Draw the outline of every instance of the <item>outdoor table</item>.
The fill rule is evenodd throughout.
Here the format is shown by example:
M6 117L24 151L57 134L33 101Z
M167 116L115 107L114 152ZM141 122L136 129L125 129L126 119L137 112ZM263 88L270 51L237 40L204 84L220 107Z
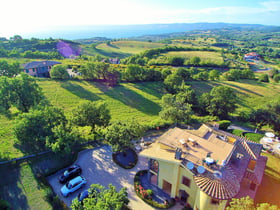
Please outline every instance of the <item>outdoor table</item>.
M209 165L214 163L214 160L212 158L208 157L206 159L205 157L205 162Z

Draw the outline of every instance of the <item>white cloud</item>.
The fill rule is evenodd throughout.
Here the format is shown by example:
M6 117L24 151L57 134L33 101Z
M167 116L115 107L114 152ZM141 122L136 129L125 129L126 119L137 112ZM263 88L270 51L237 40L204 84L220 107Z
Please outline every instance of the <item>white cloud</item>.
M77 1L69 0L50 0L46 1L32 0L5 0L1 2L0 25L0 36L10 36L14 34L22 34L29 31L36 30L43 30L51 26L55 26L113 24L138 24L159 23L202 22L225 22L274 24L279 25L280 15L280 1L265 1L253 7L216 7L201 9L200 8L194 9L183 8L177 9L164 9L164 7L160 7L141 4L141 1L119 0L104 0L100 1L94 0L81 0Z

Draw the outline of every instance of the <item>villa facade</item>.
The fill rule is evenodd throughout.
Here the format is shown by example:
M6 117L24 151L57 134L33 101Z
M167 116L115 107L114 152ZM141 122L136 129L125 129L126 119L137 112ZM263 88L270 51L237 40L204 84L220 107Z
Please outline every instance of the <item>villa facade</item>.
M260 155L262 149L262 145L220 130L216 127L206 125L202 125L198 130L191 130L181 129L176 127L169 130L158 138L156 142L152 144L146 149L140 152L140 155L149 158L149 179L151 183L157 186L174 198L182 203L189 204L194 210L213 209L224 209L232 198L240 198L248 195L254 199L258 187L261 183L267 159L266 157Z

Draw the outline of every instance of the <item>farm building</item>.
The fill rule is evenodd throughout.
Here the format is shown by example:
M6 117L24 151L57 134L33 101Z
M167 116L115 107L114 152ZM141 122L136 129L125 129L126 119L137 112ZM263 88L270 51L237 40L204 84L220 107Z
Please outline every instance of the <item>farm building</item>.
M22 65L25 73L29 74L30 76L39 77L49 77L49 73L53 65L61 64L62 63L55 61L32 61L34 62L27 63Z

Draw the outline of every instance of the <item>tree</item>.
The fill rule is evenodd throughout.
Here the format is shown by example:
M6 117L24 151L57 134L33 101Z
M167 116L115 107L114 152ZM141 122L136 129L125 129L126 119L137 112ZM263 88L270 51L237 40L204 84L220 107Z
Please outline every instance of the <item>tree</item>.
M209 76L207 71L203 71L201 72L197 73L199 74L194 75L194 79L198 80L207 81Z
M41 89L36 82L35 79L28 75L24 73L22 73L17 76L11 80L11 89L13 96L13 105L15 105L20 111L24 112L28 112L31 107L34 107L40 103L44 97Z
M82 201L84 202L79 202L77 198L75 198L72 202L71 208L74 210L90 210L94 209L101 210L110 210L114 209L115 210L119 210L123 209L123 207L129 203L128 195L127 190L126 188L122 188L119 192L115 189L117 188L111 184L109 184L107 189L106 190L104 186L97 184L92 184L88 191L89 191L89 196Z
M195 56L191 58L189 62L191 65L198 66L199 65L201 61L200 57Z
M54 66L53 66L50 72L50 77L53 79L60 79L64 80L65 79L69 79L70 77L67 71L67 67L64 65L59 64Z
M255 207L254 200L248 196L240 198L233 198L229 206L225 209L228 210L278 210L278 208L276 205L272 205L268 203L258 203Z
M167 76L172 74L172 71L170 69L166 68L164 69L163 69L161 73L162 73L162 79L165 79Z
M269 76L266 74L261 74L259 77L259 81L262 82L269 82Z
M172 75L168 75L164 81L164 86L167 91L168 92L172 94L176 93L181 85L183 81L183 78L182 77L177 75L178 74L170 74Z
M273 76L273 80L278 83L280 80L280 74L277 74Z
M211 115L219 117L220 119L224 119L228 118L228 114L233 112L236 108L236 101L237 99L236 94L235 94L233 89L226 86L217 86L219 87L215 87L211 90L210 95L211 97L209 107L208 105L207 110Z
M179 67L181 68L177 68L174 73L175 74L181 77L182 77L183 80L191 80L191 72L185 69L186 68Z
M61 155L66 155L71 153L71 148L78 142L76 141L81 139L78 131L74 129L68 124L67 124L62 123L52 128L53 136L51 137L48 136L46 139L46 146L52 150L53 152L58 153Z
M167 94L162 97L162 109L159 114L160 117L165 120L171 120L171 121L176 123L180 122L189 123L191 118L192 111L191 106L191 104L185 103L185 97L183 97L180 95L175 95Z
M12 77L20 73L21 70L20 65L18 62L14 62L10 64L5 60L0 60L0 76L3 76Z
M22 145L29 149L40 150L46 148L46 140L47 138L51 139L55 139L54 133L52 129L60 124L65 125L67 121L62 110L49 106L47 107L40 107L40 109L33 109L28 113L24 113L20 115L16 119L14 129L14 133L16 137Z
M124 73L124 79L126 79L128 81L133 81L131 82L138 81L142 81L144 76L144 71L143 67L139 66L141 65L133 64L129 64L126 69Z
M125 122L117 121L108 126L106 130L105 138L111 146L113 150L113 152L123 152L128 148L132 146L131 140L143 136L145 129L143 126L138 123L134 121L127 121Z
M4 108L2 109L7 110L11 107L13 101L12 94L11 82L9 78L4 76L0 77L0 108Z
M96 126L107 126L109 122L111 117L109 111L106 104L104 102L100 101L93 102L89 101L82 101L73 111L72 122L78 126L90 126L92 132L95 130Z
M218 70L211 70L209 73L209 79L212 80L219 80L220 74Z
M181 57L171 57L169 60L170 65L175 66L183 66L184 64L185 59Z

